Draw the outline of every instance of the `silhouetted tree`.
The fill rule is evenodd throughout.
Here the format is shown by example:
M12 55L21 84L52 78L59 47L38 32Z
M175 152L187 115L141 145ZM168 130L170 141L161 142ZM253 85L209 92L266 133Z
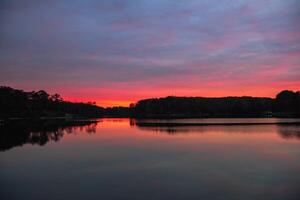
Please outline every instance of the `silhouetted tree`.
M62 102L63 100L63 99L60 95L56 93L56 94L50 96L50 100L54 102Z
M292 114L300 116L300 91L296 92L285 90L277 94L275 101L276 101L276 110L279 112L285 113Z

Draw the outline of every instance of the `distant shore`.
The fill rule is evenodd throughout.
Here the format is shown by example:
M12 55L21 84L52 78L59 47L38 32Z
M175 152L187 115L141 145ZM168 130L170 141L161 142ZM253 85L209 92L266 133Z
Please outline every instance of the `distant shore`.
M265 118L273 117L288 118L300 118L300 92L284 90L277 94L275 98L243 96L237 97L230 96L224 97L181 97L171 96L160 98L153 98L140 100L128 107L108 107L106 108L98 106L95 102L79 103L64 101L62 97L58 94L49 94L45 91L41 90L36 92L34 91L28 92L4 86L0 86L0 119L66 119L105 118L103 117L120 118L128 117L130 118L167 119L190 118Z

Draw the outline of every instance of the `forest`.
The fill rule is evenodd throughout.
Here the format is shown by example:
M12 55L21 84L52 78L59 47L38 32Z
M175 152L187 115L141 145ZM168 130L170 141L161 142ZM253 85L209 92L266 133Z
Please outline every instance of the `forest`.
M285 90L276 95L276 98L254 97L245 96L241 97L224 97L216 98L194 97L177 97L171 96L163 98L155 98L138 101L132 108L132 115L138 118L191 118L214 117L300 117L300 91L296 92Z
M59 94L55 94L51 95L44 91L45 90L27 92L9 87L1 86L0 89L0 118L4 119L9 118L32 118L49 117L47 118L56 117L67 117L71 118L78 117L89 118L93 117L116 116L120 117L129 115L129 108L123 107L119 107L105 108L98 106L93 102L82 103L77 103L65 101L63 99Z
M122 117L145 118L180 118L225 117L300 117L300 91L296 92L285 90L277 94L275 98L242 96L244 97L221 97L217 98L195 97L177 97L171 96L163 98L154 98L141 100L129 107L110 107L106 108L98 106L94 102L78 103L64 101L62 97L58 94L50 95L44 90L27 92L9 87L0 86L0 119L16 118L67 117L73 118L78 117L88 118L95 117Z

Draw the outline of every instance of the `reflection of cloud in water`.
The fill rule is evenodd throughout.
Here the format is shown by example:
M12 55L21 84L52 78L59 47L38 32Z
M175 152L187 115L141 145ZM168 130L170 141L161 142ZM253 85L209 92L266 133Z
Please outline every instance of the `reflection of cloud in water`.
M94 121L73 120L42 120L40 121L16 121L8 122L4 124L0 125L0 151L5 151L17 146L21 146L25 144L33 144L44 145L50 141L56 142L63 138L64 134L72 134L78 132L78 131L93 134L96 132L96 126L98 122Z

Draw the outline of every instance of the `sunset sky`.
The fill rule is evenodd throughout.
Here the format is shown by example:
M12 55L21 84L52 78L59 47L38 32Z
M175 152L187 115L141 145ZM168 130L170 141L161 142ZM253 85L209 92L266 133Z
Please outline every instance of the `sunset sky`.
M28 91L43 89L50 93L60 93L65 100L78 101L93 101L102 106L125 105L143 98L170 96L240 96L245 95L274 97L279 91L285 89L300 90L300 0L132 0L17 0L1 0L0 8L0 84Z

